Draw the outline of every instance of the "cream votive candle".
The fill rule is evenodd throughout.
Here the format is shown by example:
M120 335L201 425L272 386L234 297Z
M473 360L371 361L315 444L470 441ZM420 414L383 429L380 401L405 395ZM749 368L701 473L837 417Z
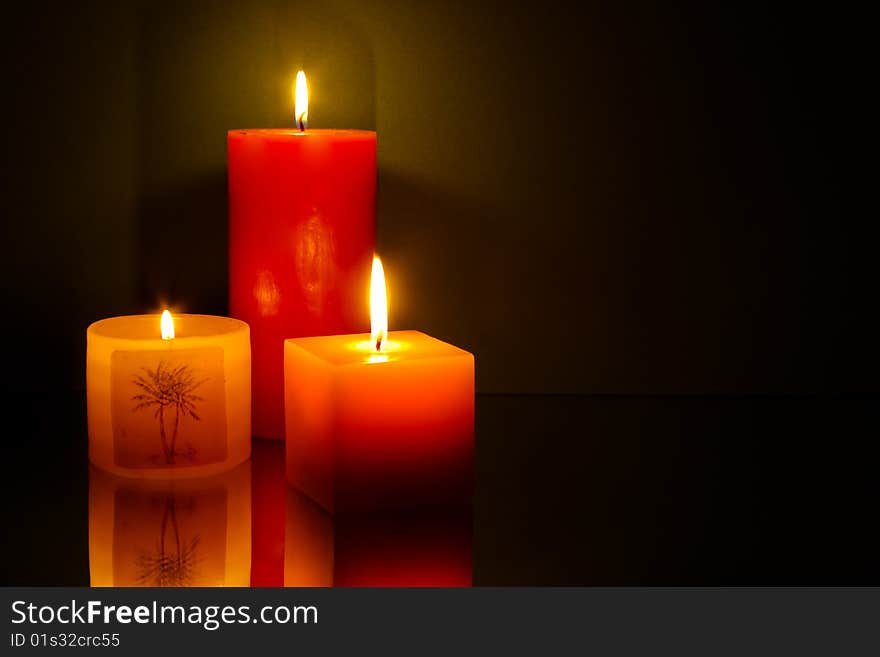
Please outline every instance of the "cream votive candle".
M185 314L173 316L166 310L162 315L139 315L110 318L93 323L87 330L87 375L89 458L96 466L119 475L146 478L205 476L227 470L250 458L250 417L251 383L249 326L244 322L224 317Z

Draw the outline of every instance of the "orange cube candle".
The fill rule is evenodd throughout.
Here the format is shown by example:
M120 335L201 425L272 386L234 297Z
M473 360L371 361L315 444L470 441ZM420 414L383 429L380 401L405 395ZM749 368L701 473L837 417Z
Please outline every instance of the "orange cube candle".
M146 478L206 476L227 470L250 458L250 346L248 325L236 319L202 315L180 315L173 318L166 310L161 319L158 315L142 315L110 318L93 323L87 330L87 382L89 457L92 463L117 475Z
M387 332L387 312L381 263L375 258L371 296L373 333L364 334L288 339L284 344L287 480L331 511L362 510L422 504L467 501L472 493L474 396L474 357L470 353L417 331Z

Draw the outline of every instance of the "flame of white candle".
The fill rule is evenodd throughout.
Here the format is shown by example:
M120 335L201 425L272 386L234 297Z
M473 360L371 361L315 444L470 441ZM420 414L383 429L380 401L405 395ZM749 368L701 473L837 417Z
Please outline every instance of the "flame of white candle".
M160 323L161 327L161 336L163 340L169 340L175 338L174 322L170 312L167 308L162 314Z

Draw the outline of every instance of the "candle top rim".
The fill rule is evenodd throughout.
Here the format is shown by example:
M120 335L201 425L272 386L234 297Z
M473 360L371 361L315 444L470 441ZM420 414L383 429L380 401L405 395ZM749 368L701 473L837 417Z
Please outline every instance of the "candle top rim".
M199 314L173 314L175 325L175 338L168 340L161 340L160 313L152 314L125 315L107 318L94 322L87 328L87 335L115 340L143 343L152 342L167 344L184 342L190 339L201 339L232 335L238 333L250 333L248 324L240 320L228 317Z
M306 128L305 132L295 128L245 128L228 130L228 136L268 138L279 138L292 139L313 136L325 138L335 137L340 138L373 140L376 136L376 131L372 130L324 128Z
M371 349L372 342L370 333L292 338L285 339L285 345L289 344L305 351L333 366L341 367L366 363L377 364L402 360L410 361L443 358L473 358L473 354L461 348L416 330L397 330L388 332L388 344L393 346L390 350L377 352Z

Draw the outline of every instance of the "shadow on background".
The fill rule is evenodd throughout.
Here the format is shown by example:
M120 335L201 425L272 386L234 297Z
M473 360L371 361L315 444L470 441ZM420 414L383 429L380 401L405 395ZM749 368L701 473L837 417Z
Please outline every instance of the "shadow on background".
M181 312L227 315L228 270L227 266L228 234L218 219L227 213L227 192L225 172L217 172L214 176L192 180L190 184L142 198L139 207L135 261L138 305L148 312L167 306Z

